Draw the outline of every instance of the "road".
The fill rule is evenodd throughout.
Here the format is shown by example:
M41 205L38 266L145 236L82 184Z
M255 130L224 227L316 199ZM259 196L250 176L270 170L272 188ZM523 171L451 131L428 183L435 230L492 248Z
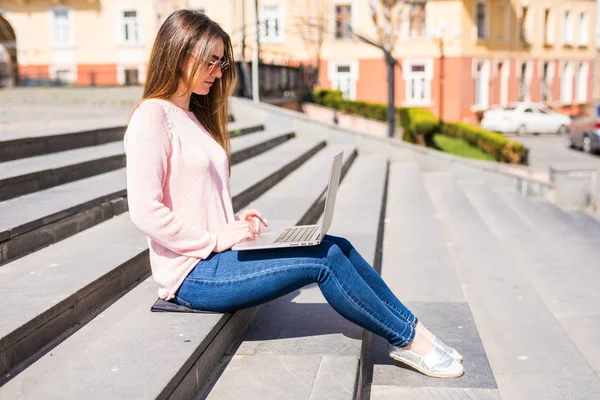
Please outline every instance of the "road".
M513 139L522 143L530 149L529 158L530 167L534 169L547 172L549 167L552 166L563 168L592 168L596 170L600 181L600 155L590 155L574 149L567 149L563 143L563 136L549 135L547 136L537 136L515 137ZM600 198L600 184L597 183L596 188L597 198Z

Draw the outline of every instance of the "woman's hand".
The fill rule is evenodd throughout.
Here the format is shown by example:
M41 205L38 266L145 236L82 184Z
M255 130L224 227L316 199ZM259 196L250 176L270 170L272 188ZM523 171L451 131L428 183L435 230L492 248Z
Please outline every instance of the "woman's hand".
M262 227L268 227L268 223L266 219L262 218L261 214L256 210L244 210L239 216L239 221L246 221L252 224L255 230L260 234Z
M239 220L227 224L221 231L217 233L217 243L215 248L215 252L222 252L229 249L236 244L246 239L255 239L258 235L258 233L251 222L243 220Z

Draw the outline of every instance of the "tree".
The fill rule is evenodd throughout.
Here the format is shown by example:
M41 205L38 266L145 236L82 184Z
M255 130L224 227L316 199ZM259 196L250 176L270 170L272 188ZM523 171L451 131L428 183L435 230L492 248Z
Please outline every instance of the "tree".
M376 29L377 36L377 40L371 40L353 31L356 36L364 42L379 48L383 51L388 73L388 107L387 111L388 129L388 136L393 138L395 130L396 115L395 104L395 77L394 73L397 62L393 55L393 51L399 37L403 21L403 17L406 7L410 7L415 1L407 0L369 0L371 16Z
M321 52L324 41L328 34L329 28L329 7L330 1L326 0L303 0L295 4L299 7L299 14L291 20L292 30L295 31L305 44L309 57L315 60L316 64L315 73L318 82L321 59Z

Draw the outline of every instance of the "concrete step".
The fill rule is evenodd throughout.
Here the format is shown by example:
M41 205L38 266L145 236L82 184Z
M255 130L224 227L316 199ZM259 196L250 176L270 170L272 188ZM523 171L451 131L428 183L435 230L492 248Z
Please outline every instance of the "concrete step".
M558 322L596 373L600 376L600 347L595 334L600 328L600 295L597 290L600 274L598 267L598 248L590 243L573 242L543 225L539 226L532 220L536 215L537 203L527 205L528 200L504 193L500 199L490 203L488 199L494 197L483 188L479 188L468 193L473 202L479 204L502 243L509 247L527 268L524 271L530 278L535 289ZM488 208L507 208L515 215L510 219L493 219L491 212L481 204L484 200ZM590 237L599 238L591 230ZM523 219L522 214L526 214L530 220ZM592 220L585 223L597 224Z
M417 164L393 163L390 167L390 175L388 185L388 200L386 208L385 235L384 239L382 273L393 292L403 300L413 302L462 302L464 298L448 249L449 243L442 230L423 182L421 171Z
M370 390L371 395L368 399L375 400L502 400L497 390L493 389L434 388L427 387L421 388L408 388L396 387L392 388L385 386L373 386Z
M363 342L363 329L344 319L329 306L316 285L312 285L261 306L254 321L242 338L239 346L228 353L221 362L222 367L214 372L198 398L217 399L324 399L352 399L360 397ZM378 257L381 212L383 204L387 171L387 160L384 156L359 155L353 163L343 181L338 193L334 218L330 233L347 237L368 261L375 262ZM275 211L268 207L278 200L295 210L295 217L302 215L305 207L298 208L300 193L287 190L274 198L267 194L269 199L261 204L262 197L250 205L271 215L277 215L282 211ZM328 174L305 173L307 179L318 180L318 186L324 189ZM324 164L319 169L329 171ZM296 186L309 189L308 185Z
M0 162L13 160L64 151L83 147L94 146L111 142L122 140L125 126L117 126L115 127L95 129L84 131L35 136L31 135L24 137L17 137L9 138L3 137L0 141Z
M75 234L126 211L126 181L124 168L117 170L5 201L0 203L0 261L5 262Z
M241 209L259 196L309 159L326 145L325 140L300 139L296 138L288 141L274 149L270 150L236 165L236 169L245 172L236 174L232 172L231 177L232 194L235 198L233 204L234 209Z
M446 170L447 171L451 171L457 181L482 181L496 187L506 187L517 188L517 179L513 176L497 172L488 171L458 162L450 164Z
M0 389L0 398L5 392L26 398L35 398L39 395L38 388L49 393L60 393L64 397L65 391L74 397L79 397L78 393L91 393L96 386L96 382L107 379L106 390L119 390L113 386L123 385L124 393L136 393L135 384L146 385L151 379L156 385L150 385L149 392L154 393L151 397L164 397L170 394L176 397L183 392L171 393L175 390L185 391L189 389L195 391L196 364L206 376L210 371L211 359L216 363L233 339L245 325L253 314L253 310L247 310L233 314L227 314L194 314L195 318L188 321L188 326L181 327L194 338L195 348L185 342L179 348L179 352L185 354L178 354L173 363L165 366L165 362L161 358L161 368L154 368L152 363L147 363L139 360L140 353L153 353L140 349L150 343L145 339L149 330L159 330L164 326L163 339L169 341L173 333L173 324L178 324L181 314L167 314L166 319L172 321L160 326L156 319L156 314L149 313L149 308L156 297L156 286L150 277L145 282L117 301L81 329L44 355ZM19 272L14 272L20 263L30 262L34 265L49 265L48 269L55 264L68 263L73 281L70 287L74 296L84 296L80 293L89 293L86 288L100 285L94 281L90 282L79 278L77 270L82 266L79 258L76 262L68 250L74 240L87 240L77 238L88 232L83 233L11 263L6 266L8 277L19 276ZM94 350L70 350L94 341L94 337L98 337L99 343L110 342L112 348L124 347L115 356L123 362L129 362L133 365L145 365L156 371L139 370L132 367L131 375L118 384L113 383L114 375L113 371L100 369L89 375L90 370L93 366L87 364L89 360L98 360L108 358L116 362L111 356L105 356L106 348L100 346L98 354L92 355ZM70 354L64 361L69 365L76 365L78 362L71 362L72 355L79 354L86 358L80 362L88 366L83 371L79 370L80 363L75 371L65 372L65 375L57 376L34 388L27 387L31 394L23 395L20 387L24 378L27 382L29 376L38 376L45 366L54 364L61 357L56 357L56 353L65 354ZM38 316L32 321L28 313L24 313L28 319L20 319L12 325L23 333L29 333L37 329L37 337L52 339L44 327L49 324L48 319L54 324L54 338L70 327L70 320L62 321L52 320L53 310L50 303L45 302L46 309L37 308ZM131 267L127 263L119 265L113 263L108 266L109 272L106 274L113 276L117 275L130 277L129 284L142 277L138 275L133 279L128 271ZM62 287L46 287L42 286L42 290L53 292L45 297L45 301L53 301L69 309L69 304L60 304L66 294ZM106 315L119 315L114 319L122 322L123 335L119 336L112 325L106 326L103 321ZM85 381L83 375L87 375L92 381L76 386L69 386L67 382L61 381L74 373L79 375L80 371L83 376L77 380ZM13 306L9 308L13 314L19 315L19 307L29 308L27 297L21 298L17 291ZM144 242L137 250L138 254L134 256L142 258L146 273L150 272L146 256L147 246ZM44 250L55 252L63 257L70 257L71 261L42 259ZM102 294L101 299L106 301L120 293L118 285L116 288L107 288ZM112 235L117 240L125 236L137 236L133 231L112 229ZM239 164L232 168L232 174L243 174L248 172ZM19 332L10 331L7 335L12 343L20 337ZM88 317L99 306L95 304L84 307ZM136 334L139 339L139 346L134 346L129 342ZM169 374L155 378L142 378L154 374ZM130 302L144 298L143 306ZM3 354L16 354L9 346ZM267 176L273 172L269 167L262 170ZM76 315L83 315L75 302ZM240 193L236 186L232 181L232 191ZM17 360L10 359L11 364L6 367L10 369ZM103 392L97 398L104 398L109 392ZM156 341L157 346L168 349L170 345L163 346ZM87 248L90 242L86 241L88 245L81 245L82 250ZM46 385L58 385L51 390ZM297 156L290 152L288 154L292 159ZM207 345L217 336L211 347ZM39 285L45 285L43 280L39 280ZM37 343L39 348L47 343ZM69 388L63 391L56 389L65 387ZM47 325L35 325L38 321ZM202 353L202 361L196 361ZM127 214L117 218L128 218ZM101 282L108 280L103 276ZM65 364L60 368L68 369ZM35 291L34 284L30 290ZM35 261L24 261L32 258ZM51 348L56 343L50 343ZM180 382L185 376L185 382ZM246 182L243 178L240 182Z
M462 378L436 381L417 372L390 358L387 351L387 343L384 339L373 336L368 347L367 363L371 379L366 390L375 398L384 398L383 393L412 393L419 388L435 387L456 388L476 388L497 391L491 370L468 304L465 300L451 255L452 242L443 229L424 184L419 165L400 162L391 165L389 178L383 253L382 276L396 296L417 316L421 322L448 344L456 348L465 358L464 365L467 372Z
M231 140L231 149L232 153L231 158L231 164L234 165L241 162L258 155L295 137L295 133L291 132L270 131L266 130L247 135L243 135Z
M125 167L125 153L122 142L120 141L106 144L10 161L0 164L0 201L31 193L59 185ZM232 165L265 151L286 141L294 136L292 132L285 133L265 131L251 135L241 136L232 141Z
M70 236L127 210L125 169L120 169L8 200L0 203L0 264ZM273 151L275 146L288 140L291 134L266 131L232 139L232 164L267 150ZM288 158L292 156L297 147L287 146ZM240 198L245 201L256 193L249 192ZM261 171L255 171L253 178L260 177ZM261 185L263 189L268 186L269 180ZM251 183L244 186L245 190L252 187ZM277 164L273 164L273 171L277 171ZM303 152L300 157L306 157Z
M328 145L316 154L304 164L290 174L289 178L282 181L273 186L266 195L260 197L245 207L249 209L263 210L265 218L274 221L290 220L291 215L294 224L314 224L323 211L324 207L324 195L327 185L332 158L341 151L344 151L344 156L341 177L344 177L357 155L356 149L349 145Z
M569 213L573 220L573 224L577 230L581 232L589 238L592 242L596 241L597 242L600 237L600 220L597 219L581 211L574 211Z
M578 351L538 294L528 276L522 272L525 267L515 255L513 248L505 248L489 226L481 217L449 173L425 175L426 186L443 227L452 241L451 251L457 273L472 312L502 397L519 399L540 398L556 399L563 398L595 398L600 396L600 378L594 373L585 359ZM496 209L497 218L510 218L510 215ZM477 368L487 368L485 360L478 360ZM474 368L467 369L465 378L474 373ZM553 381L552 385L539 384ZM585 395L580 386L586 387ZM475 389L481 386L468 386Z
M2 364L0 370L3 375L53 341L73 326L88 318L94 311L141 279L149 275L146 239L129 220L130 214L126 213L86 230L65 240L14 261L0 268L0 286L4 295L0 300L0 347Z
M89 130L56 134L24 135L13 135L3 137L0 141L0 162L8 161L80 148L98 145L121 140L126 129L126 126L115 126L113 127L101 128ZM251 123L233 122L228 125L229 132L232 137L265 130L263 123Z
M188 399L192 398L197 376L202 379L203 374L208 374L222 355L222 347L227 347L252 316L248 310L230 314L150 313L150 306L156 299L156 285L152 278L148 278L42 357L0 388L0 397L15 399L76 399L84 397L88 399L127 398L159 399L174 398Z
M125 155L122 142L119 141L95 146L10 161L0 164L0 201L31 193L66 183L125 167Z

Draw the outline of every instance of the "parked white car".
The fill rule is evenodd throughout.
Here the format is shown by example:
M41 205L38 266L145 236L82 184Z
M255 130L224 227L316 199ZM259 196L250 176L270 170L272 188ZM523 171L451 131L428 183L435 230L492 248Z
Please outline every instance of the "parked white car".
M557 113L552 110L543 104L522 102L518 103L511 103L506 107L500 107L489 110L484 113L481 123L481 127L488 130L504 133L515 133L522 135L529 133L537 134L550 133L557 133L564 134L568 132L568 128L571 121L569 116Z

